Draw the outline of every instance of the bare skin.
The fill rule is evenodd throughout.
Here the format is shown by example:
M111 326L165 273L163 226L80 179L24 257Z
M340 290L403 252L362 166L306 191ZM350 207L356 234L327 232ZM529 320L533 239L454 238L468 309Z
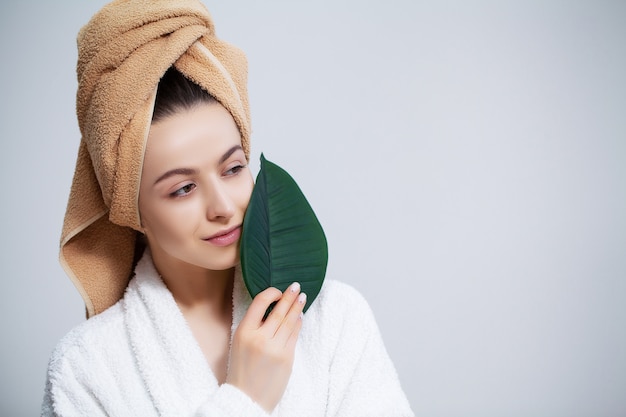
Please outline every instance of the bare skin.
M254 185L241 144L241 136L229 112L217 103L202 103L190 109L183 109L152 125L148 137L140 186L139 205L142 223L155 266L177 303L215 376L220 384L227 383L237 387L268 412L272 411L281 399L291 375L296 344L302 324L302 312L306 297L295 283L284 294L272 287L256 296L235 333L231 347L233 269L238 261L238 242L243 217ZM278 303L264 322L264 313L273 302Z
M226 382L232 320L232 271L215 271L224 273L214 275L223 275L196 281L196 286L183 286L183 288L174 290L176 301L203 353L206 360L220 385ZM176 287L175 283L172 287Z
M230 364L230 374L228 361L232 319L232 303L222 300L222 309L216 308L220 303L212 303L207 300L190 305L177 301L208 363L215 375L219 384L228 383L237 387L247 394L267 411L271 413L281 399L291 374L296 344L302 324L302 312L307 296L300 292L300 286L295 282L284 294L275 288L270 288L256 296L234 335ZM264 322L263 317L268 307L275 301L279 302ZM228 287L225 298L231 298L232 287Z

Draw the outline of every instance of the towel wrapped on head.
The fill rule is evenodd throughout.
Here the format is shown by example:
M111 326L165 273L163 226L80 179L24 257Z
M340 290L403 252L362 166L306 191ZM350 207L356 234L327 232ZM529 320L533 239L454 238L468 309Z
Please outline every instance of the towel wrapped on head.
M204 5L196 0L116 0L103 7L78 33L78 72L77 113L82 138L61 237L60 261L84 299L88 316L100 313L121 298L132 273L137 233L141 228L138 206L138 194L145 146L150 127L158 83L165 72L172 66L212 95L230 112L240 131L243 150L249 158L250 119L247 92L247 61L242 51L216 37L212 19Z

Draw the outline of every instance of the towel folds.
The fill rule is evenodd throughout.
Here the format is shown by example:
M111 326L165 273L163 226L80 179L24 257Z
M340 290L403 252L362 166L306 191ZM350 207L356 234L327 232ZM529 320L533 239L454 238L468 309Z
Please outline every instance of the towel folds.
M65 216L61 240L60 261L84 299L88 317L101 312L121 299L131 275L137 232L141 228L138 210L138 194L145 145L150 126L157 86L162 75L173 65L188 78L207 90L230 112L239 128L245 153L249 157L250 118L247 91L247 61L242 51L216 37L211 17L203 4L196 0L116 0L103 7L78 33L78 87L76 104L81 137L74 177Z

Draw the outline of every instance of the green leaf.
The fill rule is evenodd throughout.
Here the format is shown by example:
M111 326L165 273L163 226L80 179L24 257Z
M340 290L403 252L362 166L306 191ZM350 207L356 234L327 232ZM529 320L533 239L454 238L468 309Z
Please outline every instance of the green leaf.
M240 250L243 279L248 290L253 298L259 293L269 287L275 287L284 292L292 282L299 282L303 292L307 293L306 311L319 293L325 276L328 259L327 241L323 230L316 216L301 190L291 176L285 170L265 159L262 153L260 169L244 219Z

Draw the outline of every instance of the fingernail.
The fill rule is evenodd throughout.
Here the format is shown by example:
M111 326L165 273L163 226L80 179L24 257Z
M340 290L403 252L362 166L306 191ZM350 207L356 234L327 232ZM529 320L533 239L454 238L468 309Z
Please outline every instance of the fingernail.
M300 293L298 297L298 301L300 304L304 304L306 300L306 294L304 293Z
M290 291L293 293L295 293L299 291L300 289L300 284L296 282L290 286Z

